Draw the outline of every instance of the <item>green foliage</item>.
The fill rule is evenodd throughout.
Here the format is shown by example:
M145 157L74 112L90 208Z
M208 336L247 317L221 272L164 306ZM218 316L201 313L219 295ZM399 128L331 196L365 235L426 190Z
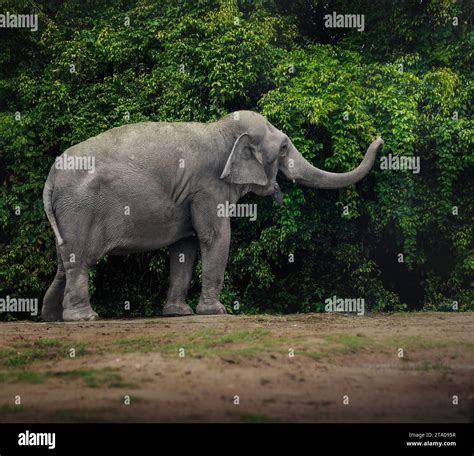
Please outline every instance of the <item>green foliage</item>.
M305 157L319 167L338 172L350 170L360 162L362 152L377 134L385 138L384 155L421 157L421 172L383 171L376 165L370 176L356 186L339 192L302 189L289 182L283 184L284 204L278 207L269 199L248 195L243 202L258 202L258 219L233 221L233 235L222 300L233 313L321 311L328 296L364 297L372 310L446 309L456 300L462 310L473 310L472 272L474 268L473 235L472 141L473 127L470 110L472 97L472 47L467 30L468 3L441 0L385 2L375 9L369 1L264 1L254 2L145 0L65 1L59 8L54 0L43 0L38 7L26 2L11 3L4 11L39 13L39 30L4 29L0 46L0 228L0 296L42 297L54 275L56 258L53 235L43 211L41 195L44 182L55 157L70 146L110 128L129 122L152 120L211 121L235 109L256 109L287 134ZM91 273L92 303L103 316L153 315L164 300L168 281L167 254L162 252L103 259ZM366 14L364 34L350 29L324 29L322 17L332 11ZM199 294L200 267L189 296L195 306ZM131 311L124 311L124 301L130 301ZM397 254L404 254L404 263L397 263ZM459 26L453 26L453 17L459 17Z

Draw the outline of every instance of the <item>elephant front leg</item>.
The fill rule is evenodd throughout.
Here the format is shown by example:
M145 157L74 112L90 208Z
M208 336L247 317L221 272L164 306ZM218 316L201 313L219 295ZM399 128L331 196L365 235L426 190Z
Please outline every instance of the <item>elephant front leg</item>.
M197 254L198 244L197 238L191 237L179 241L169 247L170 259L170 284L165 305L164 304L162 316L181 316L193 314L193 310L185 302L191 281Z
M214 235L206 235L200 240L201 244L202 266L202 290L199 303L196 309L196 314L226 314L225 306L219 300L219 295L223 285L224 275L228 258L230 239L230 223L228 219L220 220L220 227L210 230Z

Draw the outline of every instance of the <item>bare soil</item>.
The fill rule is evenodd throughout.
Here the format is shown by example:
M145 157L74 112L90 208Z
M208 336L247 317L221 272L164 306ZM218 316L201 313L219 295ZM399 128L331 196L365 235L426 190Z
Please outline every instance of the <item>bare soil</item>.
M331 314L311 314L284 316L199 316L71 323L44 323L16 322L0 323L0 422L471 422L474 416L474 313L402 313L369 315L362 317Z

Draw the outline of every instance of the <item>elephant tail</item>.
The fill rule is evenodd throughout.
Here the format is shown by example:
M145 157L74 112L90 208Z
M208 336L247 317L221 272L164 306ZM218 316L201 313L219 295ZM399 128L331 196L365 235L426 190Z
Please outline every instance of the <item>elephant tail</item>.
M58 245L60 246L63 244L63 240L60 234L56 221L55 215L52 208L52 197L54 186L50 183L50 178L49 176L46 182L43 193L43 200L45 212L52 228L56 237Z

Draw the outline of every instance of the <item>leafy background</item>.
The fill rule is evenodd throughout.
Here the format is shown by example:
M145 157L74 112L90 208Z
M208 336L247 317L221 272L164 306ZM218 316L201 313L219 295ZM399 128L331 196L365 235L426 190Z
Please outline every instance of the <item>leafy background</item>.
M312 190L283 181L284 204L278 208L270 198L247 196L242 202L258 202L258 220L233 219L233 237L222 299L232 312L236 300L244 313L321 311L327 296L364 297L370 310L450 309L455 300L461 310L474 310L472 280L474 266L473 239L472 62L471 2L450 0L354 1L345 0L247 1L136 0L76 1L3 1L0 12L39 14L39 30L0 29L0 296L42 297L55 274L56 264L53 235L42 208L42 187L54 158L70 146L127 121L213 121L236 109L257 110L290 136L303 155L315 165L333 171L347 171L358 164L367 145L378 133L385 139L383 154L421 157L421 174L375 169L360 184L340 191ZM153 315L163 305L168 281L167 250L145 254L104 258L90 274L92 305L102 316ZM365 31L325 28L323 15L334 12L365 15ZM200 286L199 264L189 299L196 305ZM123 302L131 302L131 311L125 312Z

